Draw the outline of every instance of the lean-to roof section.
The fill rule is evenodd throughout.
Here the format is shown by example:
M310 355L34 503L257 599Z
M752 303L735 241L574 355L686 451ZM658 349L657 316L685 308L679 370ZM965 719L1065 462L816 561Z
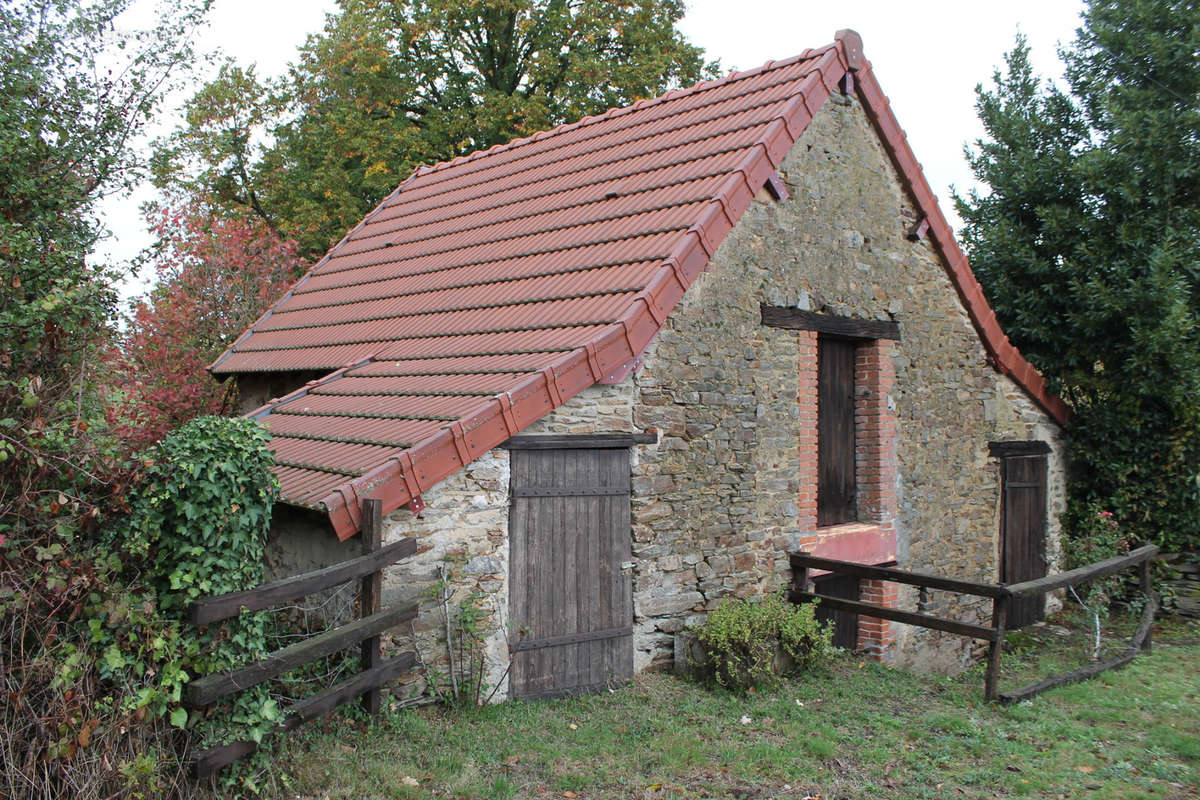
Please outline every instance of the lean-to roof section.
M857 35L844 31L831 46L642 102L416 172L336 246L209 368L216 374L327 369L332 373L253 413L270 430L285 502L327 512L340 539L356 532L361 498L381 497L386 512L419 499L422 492L596 382L618 378L641 352L810 121L848 72L858 73L857 91L918 206L931 222L930 233L992 358L1058 419L1066 410L1003 336L862 56Z

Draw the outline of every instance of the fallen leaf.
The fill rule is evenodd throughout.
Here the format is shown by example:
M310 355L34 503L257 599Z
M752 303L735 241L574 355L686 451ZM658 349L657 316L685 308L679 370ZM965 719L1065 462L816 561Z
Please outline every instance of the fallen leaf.
M1084 765L1085 766L1078 766L1077 769L1079 772L1086 773L1092 773L1095 769L1093 767Z
M568 790L563 793L563 798L577 798L578 796L576 792Z
M410 776L405 776L400 780L404 785L412 787L416 787L420 785L419 781L415 778Z
M578 730L578 726L574 723L570 723L568 726L570 730L574 731Z

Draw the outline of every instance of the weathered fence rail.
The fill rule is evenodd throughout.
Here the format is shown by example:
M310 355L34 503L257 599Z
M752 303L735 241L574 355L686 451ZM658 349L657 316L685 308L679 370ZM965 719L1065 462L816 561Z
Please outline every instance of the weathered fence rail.
M961 580L897 569L822 558L798 552L789 554L793 577L788 599L794 603L818 601L826 607L859 615L903 623L983 640L989 647L984 693L988 702L1010 703L1033 696L1047 689L1088 678L1131 661L1137 652L1150 650L1150 629L1158 602L1151 585L1150 564L1158 554L1157 546L1147 545L1127 554L1058 574L1016 584L1004 585ZM1140 587L1147 599L1142 621L1128 648L1113 659L1039 681L1011 692L998 693L998 680L1009 606L1014 598L1040 594L1118 573L1135 566L1140 567ZM823 595L807 591L809 569L817 569L837 574L892 582L987 598L992 601L992 618L989 626Z
M188 620L199 626L235 617L244 611L258 611L320 592L359 578L359 618L274 652L259 661L189 682L184 691L184 704L198 709L316 660L359 644L361 669L356 675L291 705L274 733L287 732L361 695L364 709L373 714L380 709L380 687L411 669L417 656L411 651L383 661L379 634L416 617L415 603L381 610L382 569L416 553L416 541L409 538L382 548L382 509L380 500L370 499L363 502L363 555L338 564L246 590L202 599L190 605ZM192 770L195 777L203 778L256 751L259 745L252 741L237 741L193 754Z

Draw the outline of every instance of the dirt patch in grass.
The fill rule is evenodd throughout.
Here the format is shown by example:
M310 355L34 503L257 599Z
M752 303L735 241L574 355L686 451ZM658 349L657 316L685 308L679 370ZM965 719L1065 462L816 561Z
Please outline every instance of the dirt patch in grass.
M902 798L1168 798L1176 800L1200 797L1200 722L1196 666L1200 661L1200 627L1170 622L1157 626L1154 651L1121 670L1006 708L983 703L981 666L954 677L911 674L844 655L827 670L784 685L778 691L740 697L662 675L643 676L621 690L568 700L508 704L464 712L433 708L389 713L369 729L347 721L309 728L279 752L280 798L587 798L591 800L642 798ZM1086 662L1087 652L1079 618L1052 620L1070 635L1044 625L1014 635L1002 686L1007 689ZM1107 632L1118 650L1131 623L1118 615Z

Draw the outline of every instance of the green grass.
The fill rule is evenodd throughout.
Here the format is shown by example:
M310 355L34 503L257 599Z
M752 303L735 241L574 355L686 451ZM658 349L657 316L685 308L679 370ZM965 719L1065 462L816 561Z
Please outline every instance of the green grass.
M826 670L784 685L777 692L736 696L663 675L641 676L631 686L599 695L558 701L516 702L468 711L431 708L390 713L368 730L361 722L328 721L290 740L279 754L277 776L286 798L807 798L1121 798L1200 798L1200 626L1165 622L1156 632L1153 653L1087 683L1061 688L1010 708L983 704L981 666L953 678L906 673L844 655ZM1019 652L1006 656L1003 689L1084 663L1083 624L1067 619L1057 625L1014 634ZM1124 645L1110 634L1111 650Z

